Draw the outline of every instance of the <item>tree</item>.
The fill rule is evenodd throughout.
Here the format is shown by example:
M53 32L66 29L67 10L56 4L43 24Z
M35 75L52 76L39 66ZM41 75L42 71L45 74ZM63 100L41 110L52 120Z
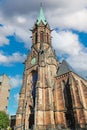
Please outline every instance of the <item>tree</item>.
M0 112L0 128L2 128L6 129L9 125L10 122L9 117L5 112L1 111Z

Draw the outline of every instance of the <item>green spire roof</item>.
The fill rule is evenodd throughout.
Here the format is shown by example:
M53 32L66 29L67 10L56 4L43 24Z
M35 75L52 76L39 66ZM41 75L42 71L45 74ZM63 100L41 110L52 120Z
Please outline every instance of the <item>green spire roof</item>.
M39 16L37 20L37 25L39 25L41 21L44 23L45 26L47 23L46 19L45 18L44 13L41 5L40 9L40 13Z

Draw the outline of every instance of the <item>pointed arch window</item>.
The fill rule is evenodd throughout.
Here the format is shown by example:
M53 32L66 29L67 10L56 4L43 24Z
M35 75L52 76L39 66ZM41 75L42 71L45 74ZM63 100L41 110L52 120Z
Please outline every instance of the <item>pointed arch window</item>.
M73 108L73 103L71 90L69 82L69 78L68 80L65 84L65 82L63 79L64 90L64 94L65 104L66 110L65 115L67 126L69 126L71 128L75 129L75 120Z
M40 42L44 42L44 32L42 30L40 33Z
M38 36L36 32L35 34L35 44L37 44L38 38Z
M33 102L33 103L35 107L35 103L36 91L36 85L38 77L38 72L33 70L32 73L32 90Z
M49 34L47 32L47 43L49 43Z

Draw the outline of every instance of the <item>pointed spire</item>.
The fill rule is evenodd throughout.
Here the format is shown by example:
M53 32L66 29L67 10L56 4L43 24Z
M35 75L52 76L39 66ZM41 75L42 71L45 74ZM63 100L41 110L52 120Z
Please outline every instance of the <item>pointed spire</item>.
M42 3L41 3L39 16L37 20L37 24L38 26L41 21L44 23L45 26L47 23L47 22L45 18L42 6Z

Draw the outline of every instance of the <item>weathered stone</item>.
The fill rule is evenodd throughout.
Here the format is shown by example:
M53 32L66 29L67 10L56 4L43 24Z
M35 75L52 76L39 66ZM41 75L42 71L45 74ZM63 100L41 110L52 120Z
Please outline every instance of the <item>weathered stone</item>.
M10 80L8 76L4 74L1 76L0 77L0 111L4 111L7 112L8 102L10 91Z
M23 124L24 124L26 130L28 129L39 130L57 130L61 129L62 130L66 128L71 128L75 130L75 129L78 124L80 128L84 128L87 123L87 81L86 81L72 71L72 69L68 66L67 62L64 62L60 65L58 60L57 60L54 52L51 45L51 31L48 22L45 26L42 20L38 25L36 23L34 26L32 32L32 47L31 52L27 57L27 59L25 65L25 70L23 80L23 85L20 93L19 104L18 110L16 116L16 126Z

